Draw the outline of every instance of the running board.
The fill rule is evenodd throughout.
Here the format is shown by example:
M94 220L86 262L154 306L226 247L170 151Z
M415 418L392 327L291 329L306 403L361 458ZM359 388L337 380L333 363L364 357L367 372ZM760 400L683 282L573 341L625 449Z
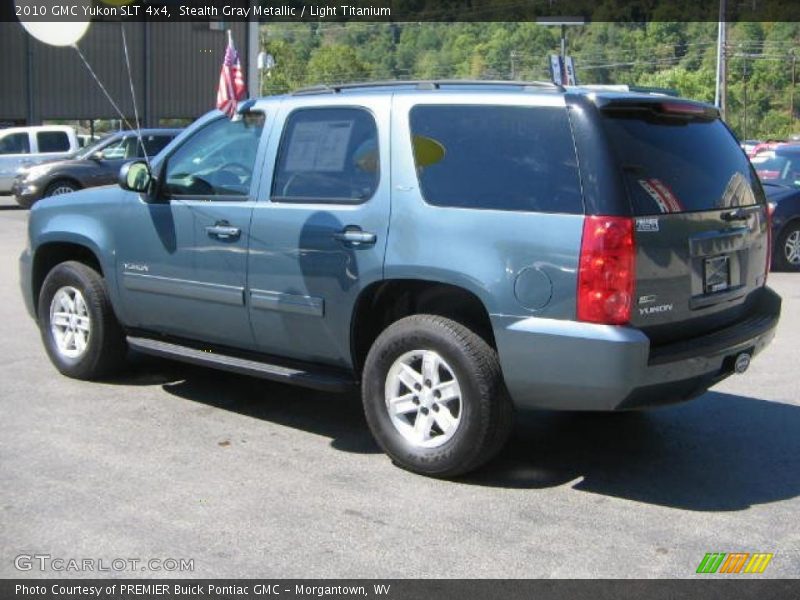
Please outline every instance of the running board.
M295 366L286 366L223 354L209 350L203 350L183 345L148 338L128 336L127 340L129 347L140 352L188 363L270 380L298 385L318 390L335 392L350 391L355 387L355 381L347 376L321 369L312 371Z

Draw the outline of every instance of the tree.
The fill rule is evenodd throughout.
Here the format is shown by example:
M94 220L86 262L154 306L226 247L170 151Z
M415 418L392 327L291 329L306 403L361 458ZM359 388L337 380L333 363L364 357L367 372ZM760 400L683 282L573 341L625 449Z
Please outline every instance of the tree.
M313 52L307 66L306 73L306 83L338 83L367 80L370 76L370 66L360 60L355 50L351 47L339 44L323 46Z

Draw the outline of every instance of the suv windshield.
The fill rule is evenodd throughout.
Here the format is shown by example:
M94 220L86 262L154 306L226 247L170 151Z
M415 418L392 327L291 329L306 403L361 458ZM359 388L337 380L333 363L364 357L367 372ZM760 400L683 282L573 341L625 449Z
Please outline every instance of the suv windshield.
M604 127L613 151L624 176L634 215L651 215L715 210L764 203L763 193L751 165L731 133L719 119L696 115L660 113L658 107L662 105L652 103L647 105L618 106L603 112Z

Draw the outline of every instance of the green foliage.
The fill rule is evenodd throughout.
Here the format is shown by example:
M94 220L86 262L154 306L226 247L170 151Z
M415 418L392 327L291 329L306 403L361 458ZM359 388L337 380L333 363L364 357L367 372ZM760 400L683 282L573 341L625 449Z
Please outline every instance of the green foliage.
M530 22L508 23L317 23L312 24L272 23L262 25L262 46L275 57L277 64L270 77L264 79L263 94L282 93L305 85L369 80L451 78L513 79L548 79L548 55L560 52L560 28L543 26ZM581 83L622 83L675 89L685 97L713 102L715 90L717 23L711 22L688 22L614 23L623 18L635 20L629 4L621 0L598 0L595 15L609 14L607 23L598 19L586 27L568 27L568 51L575 59ZM792 50L800 57L800 23L729 23L728 42L729 69L726 119L741 137L781 137L800 130L800 95L792 79ZM669 18L670 7L664 3L662 19Z

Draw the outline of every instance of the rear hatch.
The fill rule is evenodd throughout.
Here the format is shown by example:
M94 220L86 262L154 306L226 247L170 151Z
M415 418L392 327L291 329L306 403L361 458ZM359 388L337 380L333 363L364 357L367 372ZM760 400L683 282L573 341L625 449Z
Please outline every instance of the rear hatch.
M627 99L611 101L601 107L601 119L606 137L622 176L635 223L636 257L636 280L630 324L643 330L654 344L667 343L720 329L747 317L756 305L765 282L768 250L768 219L763 191L752 167L732 134L719 118L715 110L702 104L670 99Z

